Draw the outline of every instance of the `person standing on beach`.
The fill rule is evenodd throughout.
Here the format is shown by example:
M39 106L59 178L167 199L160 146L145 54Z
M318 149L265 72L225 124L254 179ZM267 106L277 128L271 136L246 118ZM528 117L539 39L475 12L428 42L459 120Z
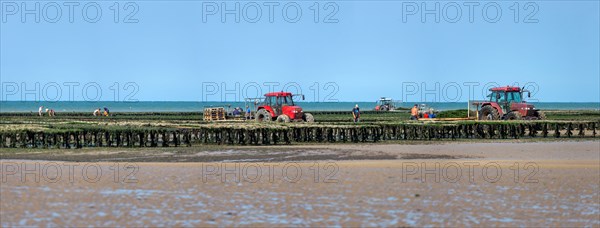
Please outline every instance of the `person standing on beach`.
M44 106L40 106L38 111L38 115L41 116L43 116L43 110Z
M356 123L360 121L360 110L358 104L356 104L354 108L352 110L353 117L354 119L354 123Z
M246 106L246 114L245 116L247 120L250 120L251 118L251 109L248 107L250 106Z
M416 103L413 108L411 110L411 115L410 119L413 120L418 120L418 106Z

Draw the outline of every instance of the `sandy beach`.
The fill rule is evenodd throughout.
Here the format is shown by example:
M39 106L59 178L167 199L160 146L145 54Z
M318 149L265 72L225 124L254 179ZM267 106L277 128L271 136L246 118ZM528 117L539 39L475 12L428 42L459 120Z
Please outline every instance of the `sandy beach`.
M150 149L131 151L98 150L94 158L79 152L67 153L54 158L43 152L38 154L44 161L14 153L4 153L1 161L2 181L0 189L1 226L235 226L509 226L600 226L600 142L595 140L550 142L489 142L398 145L394 144L365 144L305 145L289 147L210 149L189 148L182 151ZM150 154L162 154L167 162L147 161L138 157ZM82 162L76 156L85 156L95 162ZM197 162L212 156L215 162ZM266 159L265 153L278 160Z

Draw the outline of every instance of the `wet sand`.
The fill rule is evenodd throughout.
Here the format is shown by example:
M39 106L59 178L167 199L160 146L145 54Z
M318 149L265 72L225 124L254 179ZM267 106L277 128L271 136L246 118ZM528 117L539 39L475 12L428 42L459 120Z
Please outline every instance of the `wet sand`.
M463 159L467 158L486 159L572 159L585 160L591 151L600 151L600 141L596 139L578 140L553 140L549 141L511 140L490 140L485 142L477 141L410 141L399 144L390 143L370 144L361 143L285 145L257 146L213 146L138 148L95 148L73 149L5 149L0 154L0 159L8 160L13 159L88 162L278 162L301 161L346 160L382 160L405 159ZM566 156L564 151L574 151Z
M499 142L485 143L451 143L423 145L365 144L306 145L289 147L261 148L236 148L215 151L190 148L169 161L180 158L187 162L150 162L125 155L102 157L115 151L97 151L96 163L71 159L79 162L16 160L31 158L3 153L1 162L2 180L0 188L0 226L228 226L494 226L600 226L600 140L587 141L536 142L514 143ZM217 162L195 162L184 157L218 157ZM138 155L178 152L140 150ZM264 152L282 158L274 161L263 157ZM379 158L359 158L376 154ZM240 150L247 155L241 157L236 155ZM63 154L61 158L77 156Z

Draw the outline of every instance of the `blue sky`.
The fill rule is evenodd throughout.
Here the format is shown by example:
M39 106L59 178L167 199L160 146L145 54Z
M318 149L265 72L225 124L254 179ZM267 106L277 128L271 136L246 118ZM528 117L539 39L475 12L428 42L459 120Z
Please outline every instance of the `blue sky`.
M463 1L456 4L439 1L439 23L433 14L425 15L426 22L421 21L423 6L433 10L437 2L355 1L319 2L318 24L314 22L315 9L313 1L301 1L287 7L287 17L283 16L284 1L274 7L273 22L269 22L269 8L262 2L240 1L239 23L235 22L235 14L225 15L226 22L221 21L222 2L229 9L234 8L236 2L166 1L144 1L125 7L126 2L120 2L118 23L114 22L113 2L105 1L98 2L102 12L97 23L84 21L82 9L86 2L74 7L73 23L69 22L68 7L58 2L62 14L56 23L48 23L56 17L55 6L40 2L40 19L36 24L34 14L25 15L26 22L22 22L22 4L17 1L17 13L12 2L2 1L0 68L2 87L2 100L43 99L77 100L96 99L107 100L126 99L170 101L238 100L245 95L255 97L257 84L263 93L274 83L279 83L274 90L281 90L284 85L296 85L312 101L372 101L383 95L408 101L467 101L470 84L474 92L471 99L482 99L486 85L517 84L535 90L533 100L551 102L600 102L600 25L598 1L546 1L528 5L522 1L517 8L513 2L501 1L483 11L486 1L473 8L473 22L469 22L469 9ZM138 23L123 23L124 17L138 8L132 19ZM257 4L261 9L261 16L256 23L247 22L254 18ZM296 17L294 6L300 6L302 14L295 23L288 22ZM36 82L40 85L36 95L22 94L26 89L35 90ZM456 23L447 22L455 18L457 4L462 12ZM87 20L95 18L94 7L88 7ZM35 2L25 2L27 9L35 9ZM495 5L502 10L501 15L495 15ZM332 23L322 23L329 14ZM237 92L222 91L236 89L236 82L240 85ZM520 10L515 24L515 8ZM94 91L89 92L89 83L94 85ZM66 87L70 83L80 83L74 87ZM95 95L99 87L102 96Z

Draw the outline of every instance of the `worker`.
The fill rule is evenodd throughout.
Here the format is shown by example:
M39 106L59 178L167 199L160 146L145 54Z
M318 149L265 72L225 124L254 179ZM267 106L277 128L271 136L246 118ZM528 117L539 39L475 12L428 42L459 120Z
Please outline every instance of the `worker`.
M101 114L101 110L102 109L98 108L93 112L93 116L100 116Z
M358 104L356 104L354 108L352 109L353 119L354 117L354 122L356 123L360 121L360 110Z
M43 116L43 110L44 106L40 106L38 112L39 116Z
M237 107L235 109L234 107L233 113L232 111L233 116L237 116L241 115L241 108Z
M250 120L251 118L251 110L248 105L247 107L246 105L246 116L245 116L247 120Z
M413 120L418 120L418 106L416 103L413 108L411 110L411 115L410 119Z
M104 108L104 116L109 116L109 114L110 114L108 109L105 107Z
M53 117L51 116L55 116L55 113L53 109L50 109L46 108L45 111L48 115L48 116Z

